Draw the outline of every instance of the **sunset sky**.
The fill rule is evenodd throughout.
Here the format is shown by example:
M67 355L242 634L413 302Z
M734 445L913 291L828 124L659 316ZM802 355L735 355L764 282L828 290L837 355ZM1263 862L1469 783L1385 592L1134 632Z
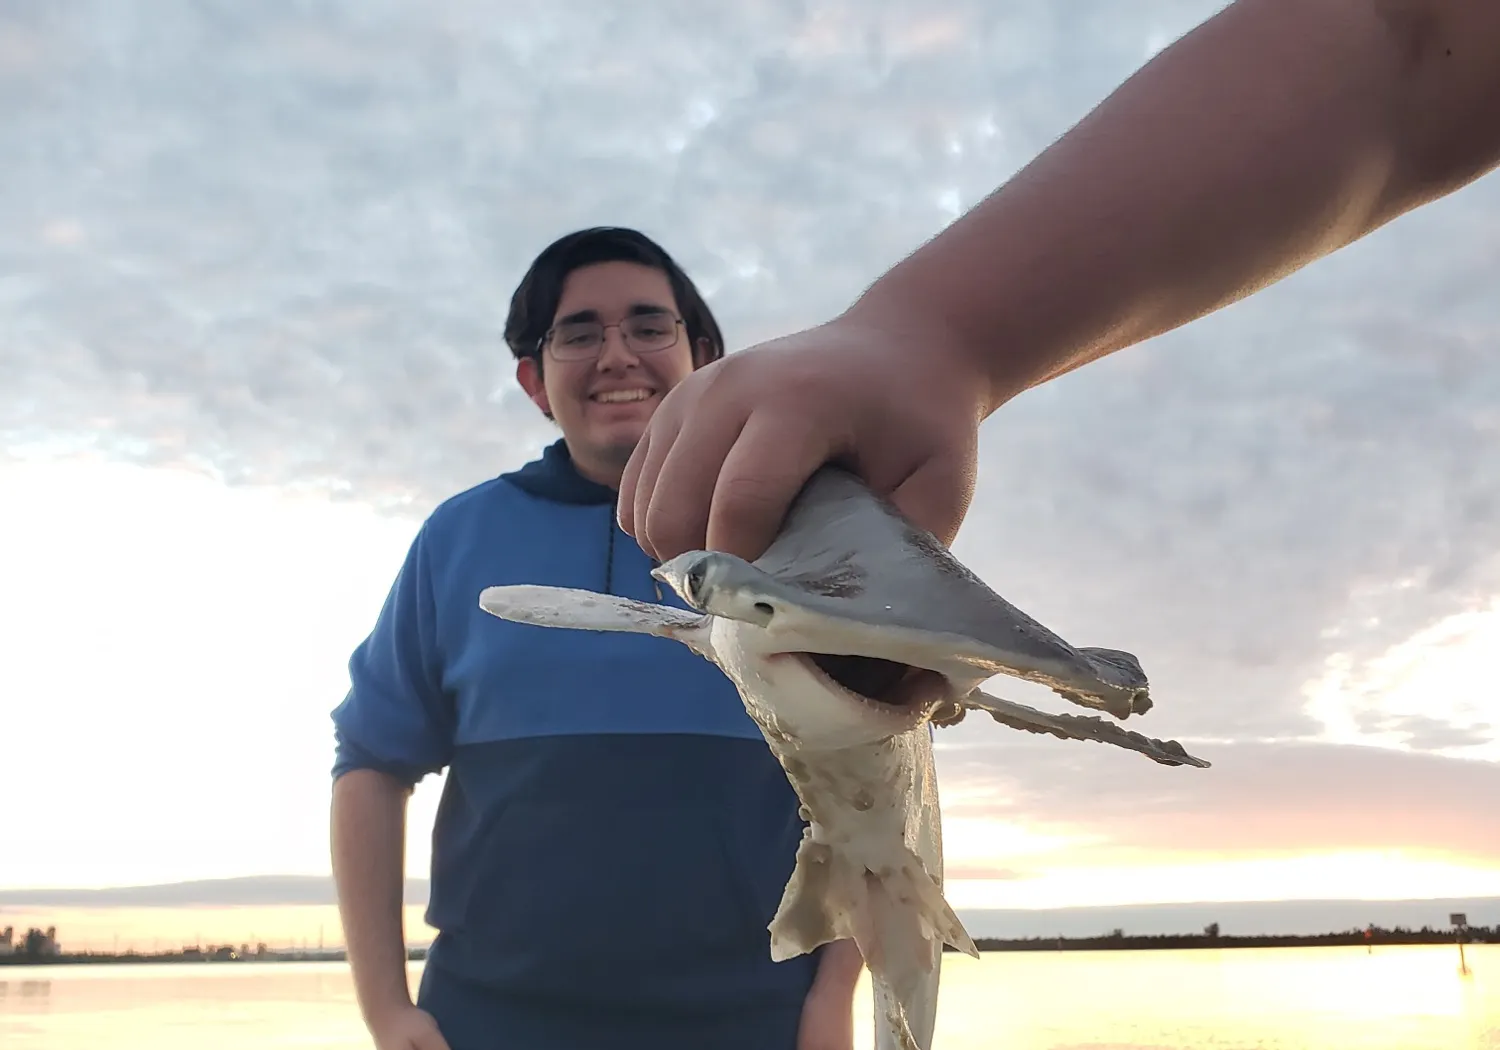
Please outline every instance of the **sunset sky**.
M331 709L343 696L347 654L369 628L421 517L443 497L527 460L555 435L516 387L499 331L510 292L530 258L556 235L594 222L636 225L662 240L703 286L734 348L820 320L1038 152L1161 46L1219 6L1190 0L966 2L691 3L511 5L471 2L152 6L150 18L98 1L4 7L0 20L0 620L0 729L6 786L0 888L124 885L271 873L326 874ZM978 717L938 734L952 900L961 907L1040 907L1168 901L1500 895L1500 176L1413 215L1242 305L1022 396L985 425L980 486L957 553L1002 594L1072 641L1135 651L1152 679L1156 708L1132 729L1181 741L1214 768L1170 769L1100 746L1019 735ZM408 870L423 876L440 781L425 782L415 798ZM994 692L1061 710L1041 690L995 681Z

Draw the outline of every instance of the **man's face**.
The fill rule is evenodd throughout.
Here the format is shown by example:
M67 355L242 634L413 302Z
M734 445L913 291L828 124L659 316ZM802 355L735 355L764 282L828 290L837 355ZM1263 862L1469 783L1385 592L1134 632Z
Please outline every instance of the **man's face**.
M545 366L530 358L518 362L517 378L535 404L558 422L577 468L587 477L614 486L663 396L694 369L694 356L666 273L631 262L613 261L581 267L568 274L552 322L553 333L544 345ZM602 343L592 341L598 334L589 324L605 325ZM672 345L652 351L645 348L672 339Z

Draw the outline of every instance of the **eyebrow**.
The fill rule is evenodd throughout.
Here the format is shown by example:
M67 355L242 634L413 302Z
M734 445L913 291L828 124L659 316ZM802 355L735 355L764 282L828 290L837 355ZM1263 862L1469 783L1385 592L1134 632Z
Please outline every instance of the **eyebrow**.
M648 302L637 302L631 304L626 312L626 316L639 316L662 313L672 313L667 307L656 303ZM597 310L591 309L585 309L557 318L553 325L557 325L593 321L597 321L601 318Z

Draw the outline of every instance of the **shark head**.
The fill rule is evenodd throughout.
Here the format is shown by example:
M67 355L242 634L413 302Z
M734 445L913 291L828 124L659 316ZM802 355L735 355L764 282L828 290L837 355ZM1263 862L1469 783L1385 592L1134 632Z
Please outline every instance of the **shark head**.
M751 564L733 555L699 550L687 552L664 563L652 570L652 576L671 587L688 605L701 612L770 628L775 610L774 606L761 600L753 584L764 575Z
M717 631L720 662L739 680L757 679L764 687L745 690L752 714L764 726L771 722L803 741L863 743L918 729L938 706L956 700L960 691L940 672L877 655L882 651L882 630L872 625L844 619L807 603L808 593L786 586L737 556L696 550L679 556L658 567L652 574L673 588L688 605L723 622ZM737 653L723 652L732 645Z

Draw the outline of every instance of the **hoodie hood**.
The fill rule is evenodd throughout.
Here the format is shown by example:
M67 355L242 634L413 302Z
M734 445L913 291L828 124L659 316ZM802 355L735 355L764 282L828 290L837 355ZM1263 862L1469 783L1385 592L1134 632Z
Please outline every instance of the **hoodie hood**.
M602 593L613 594L617 523L613 509L617 502L618 494L616 490L588 479L578 472L564 439L560 438L544 449L541 457L528 463L518 470L501 476L530 495L556 503L584 506L607 506L611 508L604 525L604 565ZM659 601L662 596L660 584L652 580Z
M555 502L578 505L604 505L617 503L617 490L588 479L578 472L565 441L560 438L544 449L541 457L528 463L516 471L501 476L532 496Z

